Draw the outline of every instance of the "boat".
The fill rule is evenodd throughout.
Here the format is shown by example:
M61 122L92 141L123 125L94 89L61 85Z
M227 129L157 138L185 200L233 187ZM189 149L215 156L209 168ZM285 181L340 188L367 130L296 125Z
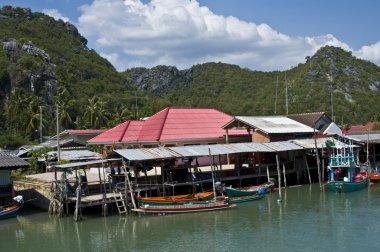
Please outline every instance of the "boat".
M273 180L270 181L265 183L257 186L244 187L236 188L232 188L231 186L226 188L226 193L228 197L233 197L252 196L258 194L266 194L264 193L272 192L274 189L274 185L275 185Z
M253 201L261 199L265 197L265 194L258 194L249 196L231 197L228 197L227 201L230 203L241 203L246 202Z
M20 207L18 204L11 204L13 205L4 206L0 206L0 220L3 219L10 218L16 216Z
M366 168L366 166L360 166L355 163L354 153L352 147L347 148L345 147L340 148L330 156L330 160L329 164L327 168L328 172L329 180L327 184L328 188L333 192L342 193L346 193L359 190L365 188L368 183L368 178Z
M137 202L138 201L140 205L181 205L187 203L197 203L206 202L214 198L214 193L212 192L203 192L201 193L192 194L180 195L173 196L159 197L141 197L137 198Z
M380 168L377 168L377 171L375 171L369 175L369 180L374 183L376 183L380 182Z
M202 204L192 203L188 203L181 205L143 205L139 207L141 208L132 209L132 211L139 213L162 214L186 213L204 212L211 211L227 209L229 208L236 207L236 204L225 202L211 202Z

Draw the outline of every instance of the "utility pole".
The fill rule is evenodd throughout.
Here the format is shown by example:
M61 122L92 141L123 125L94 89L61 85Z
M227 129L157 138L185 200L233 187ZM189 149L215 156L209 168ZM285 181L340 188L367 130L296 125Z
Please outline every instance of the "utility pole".
M275 92L275 109L274 113L276 116L277 112L277 99L278 85L278 75L277 77L276 85Z
M288 115L288 85L286 75L285 73L285 99L286 105L285 103L286 107L286 115Z
M57 138L57 152L58 164L60 161L60 145L59 140L60 142L59 137L59 106L57 103L56 108L56 122Z
M138 110L137 95L137 91L125 91L127 92L136 94L135 95L135 116L137 120L138 118Z

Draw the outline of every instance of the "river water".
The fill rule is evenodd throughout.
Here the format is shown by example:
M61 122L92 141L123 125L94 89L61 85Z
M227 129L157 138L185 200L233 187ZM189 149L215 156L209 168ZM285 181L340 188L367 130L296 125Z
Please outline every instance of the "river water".
M123 218L116 214L104 218L97 214L85 214L82 221L74 223L73 216L60 218L49 215L45 212L33 211L24 208L16 218L0 221L0 251L168 251L312 251L377 251L380 240L380 185L372 185L363 190L346 194L337 194L327 191L322 193L317 184L282 189L282 202L278 202L279 196L277 191L258 201L243 203L232 209L212 212L158 216L145 215L139 216L134 214Z

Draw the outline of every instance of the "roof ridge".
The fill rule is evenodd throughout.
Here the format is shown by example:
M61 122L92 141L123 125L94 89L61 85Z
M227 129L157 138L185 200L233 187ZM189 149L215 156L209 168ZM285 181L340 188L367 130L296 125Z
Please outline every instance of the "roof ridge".
M168 107L167 110L165 117L165 119L164 119L162 124L161 127L157 140L158 142L161 138L161 134L162 136L163 129L165 125L169 112L171 108L172 107Z
M121 142L124 137L125 134L131 122L130 120L126 121L128 122L124 129L123 130L123 131L118 140L118 142Z

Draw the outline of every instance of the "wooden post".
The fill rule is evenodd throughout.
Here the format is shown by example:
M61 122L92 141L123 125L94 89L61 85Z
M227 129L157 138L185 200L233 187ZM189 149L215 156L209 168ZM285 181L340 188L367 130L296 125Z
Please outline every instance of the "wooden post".
M316 156L317 164L317 168L318 176L319 186L322 187L321 178L320 164L319 153L317 145L316 137L315 126L314 124L314 138L315 148Z
M157 167L155 164L155 179L156 177L155 181L157 188L157 192L158 196L161 196L161 193L158 186L158 178L157 171ZM162 170L161 171L162 173Z
M237 165L238 169L237 170L239 182L239 187L241 187L242 186L240 172L240 161L239 154L237 154Z
M305 164L307 169L309 181L310 185L311 183L311 179L310 172L307 160L305 152L303 156L304 158Z
M267 175L267 179L269 183L270 180L270 175L269 170L269 166L267 163L266 167Z
M228 129L226 129L226 144L229 144L229 140ZM227 154L227 163L229 166L230 162L230 156L231 155Z
M215 189L215 184L213 172L213 169L211 169L212 174L212 178L213 188L214 199L216 202L216 197L217 197ZM209 152L210 162L212 162L212 160L211 151L209 147ZM213 166L213 163L212 164Z
M132 203L135 210L137 208L135 202L133 195L132 187L130 183L128 175L126 173L126 177L127 185L125 186L128 186L130 192L131 198ZM122 160L124 168L125 168L125 172L126 171L125 164L124 160Z
M286 175L285 164L284 162L283 164L283 171L284 183L284 187L287 187Z
M277 167L278 181L278 185L279 197L278 201L281 201L282 200L281 197L282 199L281 194L281 181L280 166L279 160L278 153L276 153L276 159Z

